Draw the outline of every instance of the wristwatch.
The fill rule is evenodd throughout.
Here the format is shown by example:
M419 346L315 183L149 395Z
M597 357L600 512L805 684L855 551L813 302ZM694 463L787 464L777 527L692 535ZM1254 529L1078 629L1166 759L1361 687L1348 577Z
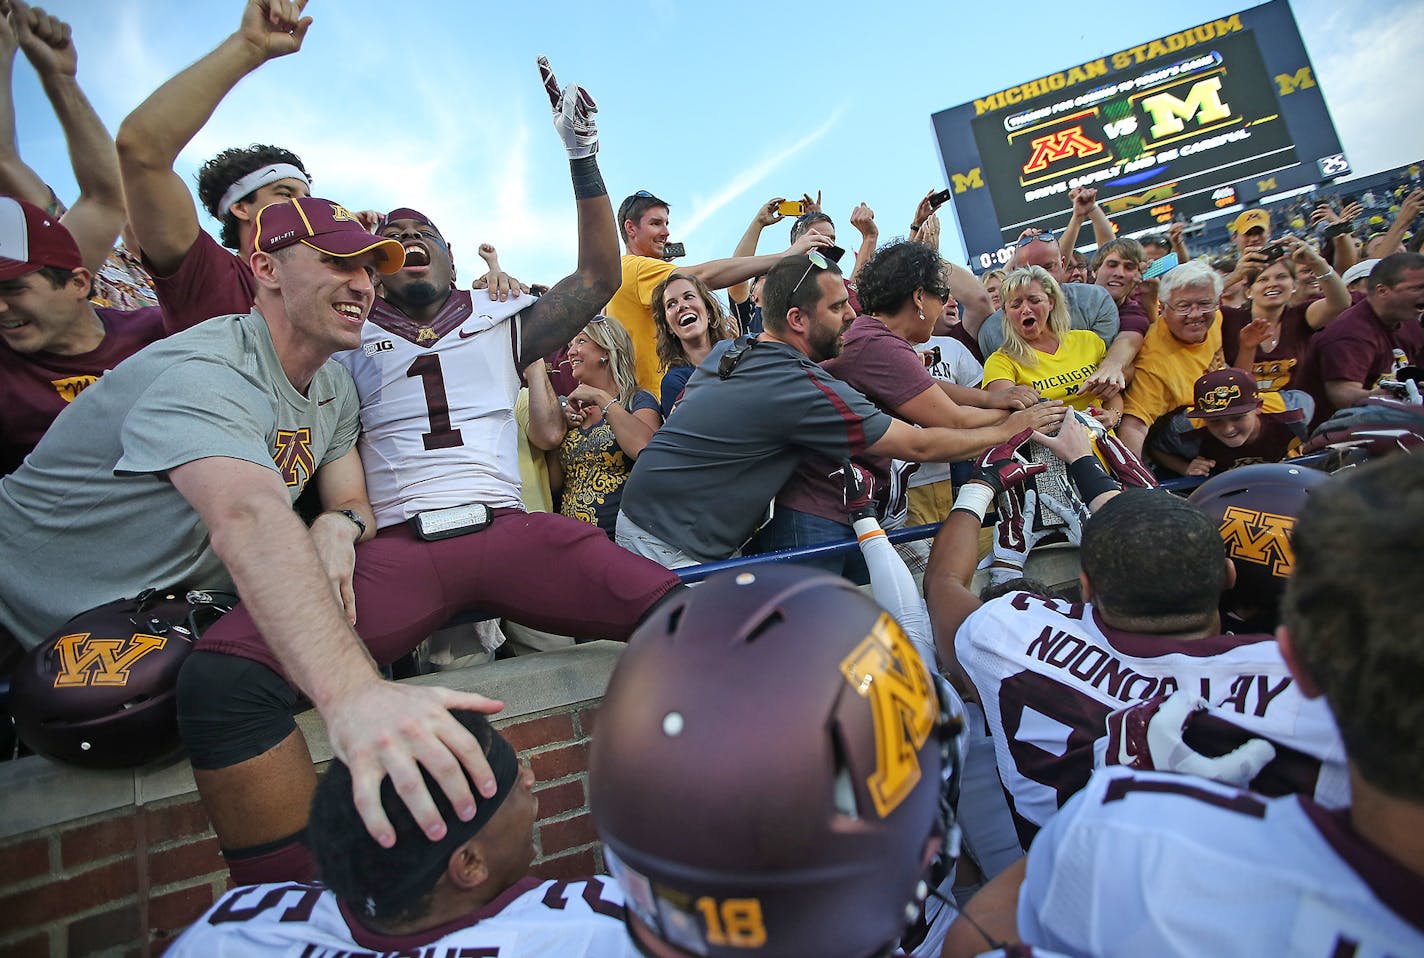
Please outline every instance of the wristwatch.
M344 516L354 523L358 529L358 540L366 535L367 527L365 522L358 513L350 509L333 510L333 511Z

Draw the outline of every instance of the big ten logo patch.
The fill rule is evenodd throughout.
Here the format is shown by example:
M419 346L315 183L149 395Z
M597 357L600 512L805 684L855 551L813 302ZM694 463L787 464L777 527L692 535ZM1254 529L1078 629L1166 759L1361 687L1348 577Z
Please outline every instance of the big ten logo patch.
M167 638L136 632L126 639L97 638L88 633L77 633L63 636L56 641L53 653L58 658L58 668L53 684L55 688L79 687L88 685L112 687L126 685L129 678L129 670L147 654L164 647Z
M1224 511L1220 531L1229 557L1236 561L1244 561L1268 567L1273 575L1282 578L1289 577L1293 570L1294 558L1290 538L1295 522L1294 517L1274 514L1229 505Z
M841 663L841 671L851 687L871 705L876 745L876 769L866 783L879 815L886 818L912 791L922 775L918 755L933 728L938 708L937 701L927 669L897 622L883 612L870 632Z
M311 430L307 426L296 430L278 430L274 438L273 460L286 485L290 487L301 486L313 476L315 469L315 458L311 448Z
M98 381L99 376L86 374L51 381L52 385L66 403L71 402L86 388Z

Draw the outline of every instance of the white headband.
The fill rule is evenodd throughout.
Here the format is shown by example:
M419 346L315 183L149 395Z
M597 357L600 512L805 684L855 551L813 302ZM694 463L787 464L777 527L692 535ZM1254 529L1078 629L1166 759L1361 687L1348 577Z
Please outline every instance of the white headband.
M227 214L231 205L263 186L288 178L299 179L310 189L310 182L306 174L299 168L291 164L280 163L260 168L242 177L232 184L223 195L218 206L218 219L223 219Z

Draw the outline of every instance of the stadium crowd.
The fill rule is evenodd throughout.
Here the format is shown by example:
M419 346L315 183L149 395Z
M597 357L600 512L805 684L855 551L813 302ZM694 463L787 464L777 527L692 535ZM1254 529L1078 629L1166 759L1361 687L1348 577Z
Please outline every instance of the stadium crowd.
M981 954L1019 940L1062 953L1282 954L1306 941L1394 954L1424 952L1424 782L1413 688L1424 664L1417 548L1424 508L1421 405L1424 287L1419 176L1361 196L1312 196L1234 216L1230 250L1193 249L1184 223L1141 240L1120 236L1091 188L1076 188L1063 232L1025 231L1007 268L979 276L939 254L941 192L931 190L892 240L862 202L840 234L820 195L762 202L731 255L688 264L669 242L672 202L641 189L614 206L599 170L595 99L538 62L575 196L578 261L556 282L521 283L482 245L483 274L462 289L438 210L357 211L313 193L302 159L277 145L233 146L203 165L194 198L173 164L235 84L273 58L298 54L311 23L296 0L247 0L234 34L150 94L111 137L79 88L70 27L20 0L0 3L0 564L0 664L26 747L75 762L104 764L102 729L75 749L62 720L91 692L62 677L110 660L170 708L235 884L174 953L212 954L230 934L255 953L289 943L381 951L518 942L516 954ZM528 878L534 777L486 718L500 702L394 678L421 657L448 667L595 639L630 640L595 736L590 789L613 877L541 885ZM9 84L20 50L38 75L65 133L79 193L66 206L18 154ZM675 570L741 556L855 541L858 546L684 586ZM124 763L156 758L175 744L151 710L109 696L96 719L153 737ZM338 761L320 786L292 714L311 705L325 720ZM1137 926L1115 913L1144 892L1153 869L1180 882L1176 918L1142 905ZM1076 548L1083 574L1066 588L1025 579L1053 548ZM1218 886L1201 880L1211 833L1226 833L1242 868ZM1251 934L1223 942L1211 908L1259 908ZM884 529L938 523L932 549L889 548ZM759 253L768 230L790 224L785 243ZM1295 867L1253 871L1270 850ZM1202 481L1190 500L1158 487Z

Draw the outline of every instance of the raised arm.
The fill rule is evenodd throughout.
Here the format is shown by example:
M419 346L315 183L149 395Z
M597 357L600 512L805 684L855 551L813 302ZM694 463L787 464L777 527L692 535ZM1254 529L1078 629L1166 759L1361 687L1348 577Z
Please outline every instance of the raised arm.
M68 24L39 10L27 7L21 0L12 0L12 15L19 44L36 71L64 132L73 170L80 193L61 220L77 242L86 269L96 272L109 254L125 220L125 205L114 141L77 83L77 53Z
M1377 242L1381 257L1389 255L1402 244L1411 224L1424 207L1424 189L1414 189L1401 202L1397 215L1389 228Z
M775 197L760 207L733 251L733 257L746 257L755 256L761 233L765 228L778 222L784 218L777 207L786 200L782 197ZM748 281L744 280L728 287L729 298L734 302L744 302L750 295Z
M1310 244L1296 237L1289 237L1286 241L1291 250L1291 256L1299 271L1308 270L1321 281L1323 297L1309 304L1306 311L1306 323L1313 329L1320 329L1332 322L1338 315L1351 305L1351 296L1341 277Z
M735 284L766 273L785 256L804 252L819 247L833 245L829 238L813 231L804 234L783 252L765 255L729 258L710 261L681 269L696 276L711 289L725 289Z
M166 275L176 270L199 234L199 220L191 193L172 167L179 154L205 124L224 97L243 78L269 60L298 51L313 18L300 16L307 0L247 0L238 30L220 43L217 48L163 84L122 122L117 137L119 161L129 208L129 219L145 255L158 273Z
M1064 232L1059 239L1060 250L1064 263L1070 263L1077 244L1078 237L1084 220L1088 218L1090 211L1096 208L1096 189L1088 187L1076 187L1069 193L1072 204L1070 218Z
M879 239L879 231L874 219L874 211L863 202L852 211L850 219L851 225L861 234L861 243L856 255L856 263L849 280L852 285L857 283L862 267L874 254Z
M525 313L521 330L520 361L521 369L570 341L579 330L583 329L615 293L621 281L621 260L614 214L596 160L598 133L594 117L598 109L592 97L575 83L560 89L546 58L540 57L538 62L544 86L552 105L554 124L569 157L578 220L578 262L576 272L558 282Z
M946 262L943 279L960 306L960 318L968 330L971 320L976 330L993 310L992 303L987 292L981 282L969 269Z
M494 780L478 743L448 713L453 707L495 712L500 705L482 696L443 689L405 686L383 680L338 605L313 539L292 510L286 488L274 470L240 459L216 457L195 460L171 470L167 477L199 514L210 532L212 548L228 570L252 618L291 681L310 698L325 720L333 750L352 770L356 806L373 837L389 848L396 836L381 807L378 788L387 774L427 834L444 835L444 824L423 783L417 763L430 773L458 811L473 814L474 799L459 766L466 768L482 795L494 792ZM355 539L356 525L335 515L348 527L345 534Z
M529 423L526 434L532 445L544 452L558 449L566 434L567 426L560 403L549 376L547 364L543 359L537 359L526 368L525 375L529 390Z
M15 22L19 16L11 6L8 10L0 10L0 193L23 199L43 209L49 209L53 198L49 187L39 175L22 160L18 151L13 99L13 68L18 45Z

